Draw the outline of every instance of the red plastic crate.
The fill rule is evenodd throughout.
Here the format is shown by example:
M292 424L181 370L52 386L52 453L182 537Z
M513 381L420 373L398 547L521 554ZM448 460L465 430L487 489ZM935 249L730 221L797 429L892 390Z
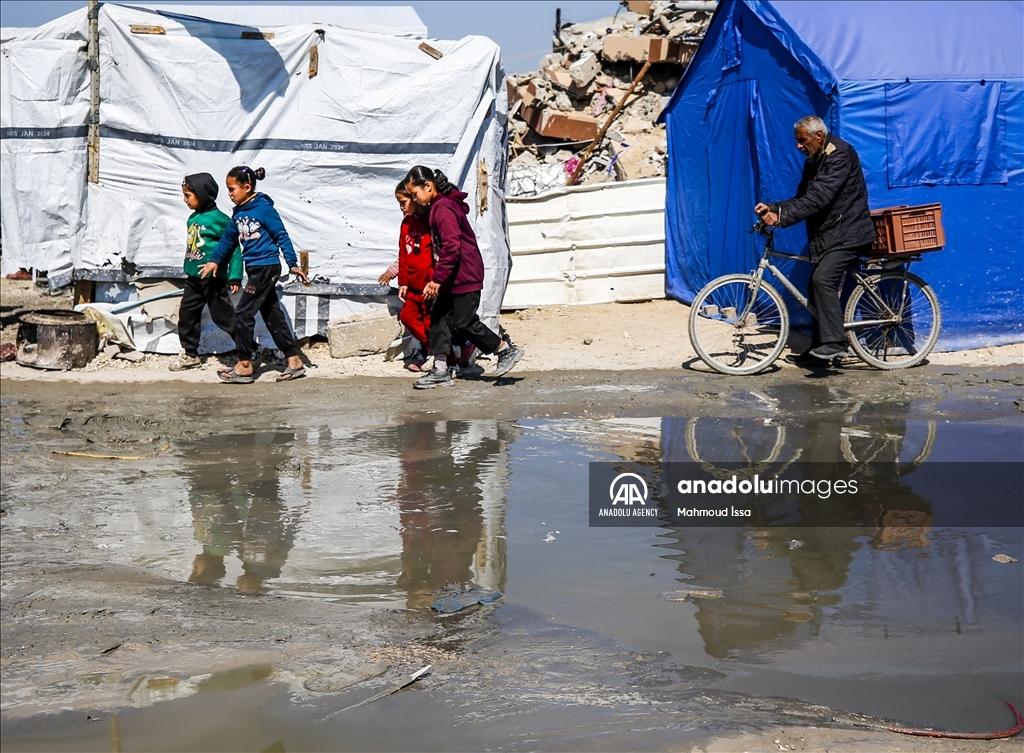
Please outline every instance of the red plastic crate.
M906 255L941 250L945 244L945 236L941 221L942 217L941 203L927 205L894 207L871 211L876 231L876 240L872 245L870 255L880 256Z

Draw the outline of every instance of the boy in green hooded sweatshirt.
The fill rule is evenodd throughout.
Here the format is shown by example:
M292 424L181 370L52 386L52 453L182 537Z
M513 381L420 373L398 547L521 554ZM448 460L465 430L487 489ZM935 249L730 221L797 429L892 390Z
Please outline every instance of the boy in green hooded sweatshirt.
M209 173L199 173L186 176L182 184L183 200L193 211L187 222L188 231L184 267L186 275L185 285L179 311L178 333L183 353L168 367L173 372L201 366L198 352L201 330L201 319L204 306L208 306L212 321L234 340L235 334L235 311L228 294L237 292L241 284L243 269L240 251L236 245L227 262L227 273L203 278L199 269L210 260L211 253L216 247L229 221L229 217L217 208L216 201L219 189L216 180Z

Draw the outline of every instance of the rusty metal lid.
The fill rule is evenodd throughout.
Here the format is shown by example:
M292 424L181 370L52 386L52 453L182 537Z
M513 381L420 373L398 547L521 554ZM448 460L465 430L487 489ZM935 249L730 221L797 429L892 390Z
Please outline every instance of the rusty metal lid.
M34 311L21 316L21 321L31 324L39 325L62 326L72 325L95 324L84 313L67 310L42 310L40 311Z

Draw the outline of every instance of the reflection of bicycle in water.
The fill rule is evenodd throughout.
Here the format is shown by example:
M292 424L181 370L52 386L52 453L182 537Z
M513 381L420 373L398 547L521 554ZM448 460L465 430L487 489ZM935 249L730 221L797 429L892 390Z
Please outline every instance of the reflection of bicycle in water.
M778 473L800 458L802 450L787 445L786 426L773 421L771 417L747 420L701 417L687 420L685 437L687 453L692 461L700 464L705 471L718 478L729 478L741 469L751 474L766 474L770 469Z
M757 267L752 273L726 275L713 280L698 293L692 304L689 322L690 340L699 357L710 367L724 374L749 375L767 368L781 355L789 334L789 312L780 294L763 279L766 268L806 309L808 300L771 261L774 257L809 262L807 257L774 251L774 231L760 220L753 228L766 238L764 251ZM941 316L937 299L931 288L920 278L907 271L911 262L920 260L918 255L882 260L869 259L851 271L856 284L846 306L844 323L849 343L855 353L868 364L881 369L907 368L923 361L935 346L941 325Z
M687 456L716 478L728 478L740 469L765 476L780 473L794 463L803 459L803 449L789 445L785 418L769 416L755 419L731 419L711 417L690 418L686 423L685 436ZM864 413L865 403L857 401L835 419L841 424L837 428L839 457L851 466L854 473L872 474L880 471L897 476L908 475L927 460L935 443L937 428L935 420L904 422L868 421Z
M919 421L908 425L901 423L896 426L881 425L868 428L857 425L853 420L863 407L863 403L857 402L851 410L846 412L846 421L841 431L840 446L843 459L854 468L856 472L869 473L879 470L898 476L909 474L926 461L932 452L937 432L936 420Z

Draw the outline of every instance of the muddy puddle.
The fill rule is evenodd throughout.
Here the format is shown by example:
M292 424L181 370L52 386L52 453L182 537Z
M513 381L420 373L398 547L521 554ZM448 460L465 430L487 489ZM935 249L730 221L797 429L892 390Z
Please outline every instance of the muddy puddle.
M76 395L59 411L41 393L5 391L3 410L4 750L235 750L668 749L754 726L871 723L858 715L971 731L1009 727L1003 700L1024 706L1024 581L1021 564L993 561L1000 553L1024 561L1020 527L944 525L948 506L972 503L914 483L914 470L934 463L1021 462L1024 438L1012 377L968 402L956 397L958 385L870 395L844 384L782 380L710 393L697 391L636 407L632 417L587 416L579 396L617 393L610 384L541 385L529 396L546 405L518 416L514 406L476 407L467 416L436 402L389 414L365 409L366 395L335 396L330 410L270 403L259 413L244 399L200 394ZM590 462L781 462L797 454L891 464L928 516L848 527L593 528L588 525L588 471ZM454 584L502 591L499 602L441 618L428 609L442 588ZM406 690L323 722L327 713L361 701L430 662L433 672ZM309 691L311 680L380 664L386 671L328 693ZM664 394L664 383L651 377L636 393ZM227 656L227 644L248 642L250 653ZM92 579L61 575L68 568L93 569Z

